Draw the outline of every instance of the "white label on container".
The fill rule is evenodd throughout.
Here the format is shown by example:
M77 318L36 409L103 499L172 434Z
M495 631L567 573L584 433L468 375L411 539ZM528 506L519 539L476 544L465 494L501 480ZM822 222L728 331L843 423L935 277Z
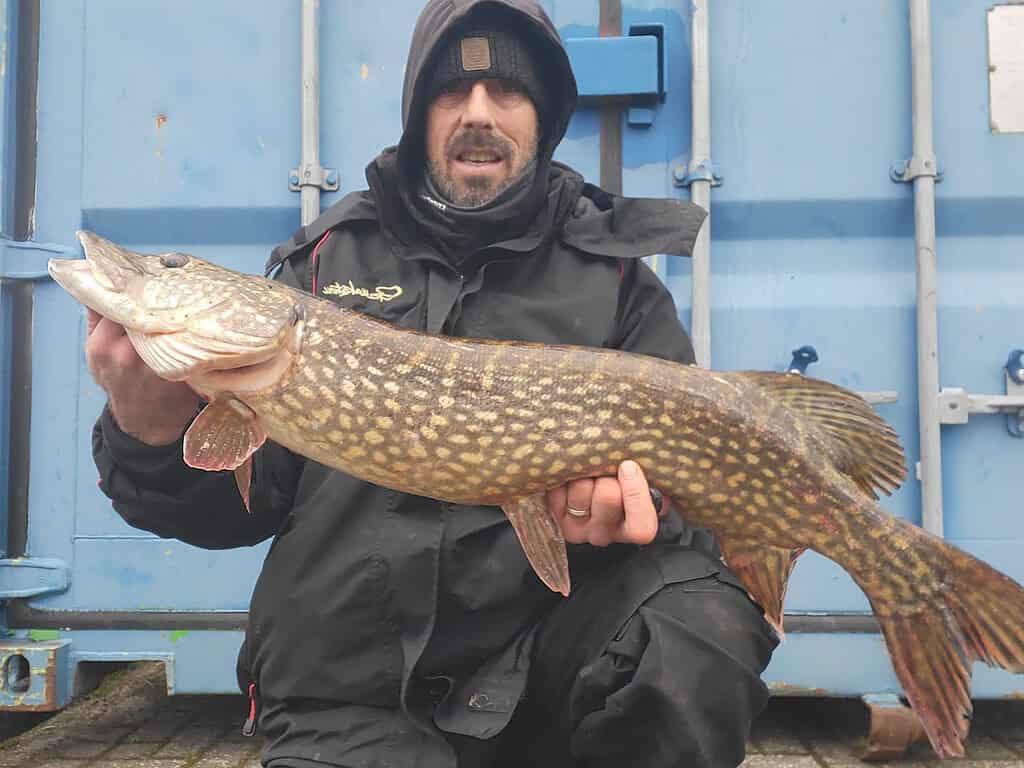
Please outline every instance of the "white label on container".
M992 131L998 133L1024 132L1024 5L1004 5L991 8L988 15L990 118Z

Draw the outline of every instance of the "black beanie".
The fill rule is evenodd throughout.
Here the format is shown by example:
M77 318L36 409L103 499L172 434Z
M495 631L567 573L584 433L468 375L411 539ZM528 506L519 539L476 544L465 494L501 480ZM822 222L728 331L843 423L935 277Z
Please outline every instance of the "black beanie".
M509 15L491 11L472 13L450 33L447 40L441 45L431 66L433 70L429 81L428 98L430 102L446 87L457 81L490 78L503 78L517 83L531 99L542 123L547 100L536 49L532 47L520 24L510 23Z

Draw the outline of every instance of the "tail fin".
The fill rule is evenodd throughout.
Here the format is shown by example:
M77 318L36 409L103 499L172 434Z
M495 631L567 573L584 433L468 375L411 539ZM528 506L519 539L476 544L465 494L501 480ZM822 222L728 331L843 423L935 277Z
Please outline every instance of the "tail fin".
M1017 673L1024 673L1024 587L976 558L917 529L933 547L937 545L946 564L941 573L934 574L937 589L936 600L913 612L876 611L895 671L936 752L940 758L962 756L972 711L970 688L972 663L977 660Z
M945 600L963 635L972 658L1020 674L1024 674L1024 587L1000 572L960 550L951 547L950 557L953 564L945 583Z

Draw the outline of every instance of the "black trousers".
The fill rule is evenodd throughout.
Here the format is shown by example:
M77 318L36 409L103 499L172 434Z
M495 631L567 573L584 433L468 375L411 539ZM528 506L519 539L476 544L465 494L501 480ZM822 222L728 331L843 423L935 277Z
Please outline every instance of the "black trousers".
M767 703L768 691L760 676L778 642L774 632L731 572L704 548L665 543L643 548L613 566L597 568L575 581L572 593L545 618L533 645L527 688L506 728L489 740L444 733L457 755L459 768L734 768L742 762L751 724ZM334 763L281 759L270 762L271 768L313 768ZM422 765L418 755L391 755L380 765Z
M760 677L777 645L777 637L734 576L716 558L694 548L671 545L647 547L609 571L591 575L545 620L535 648L527 691L508 727L498 737L485 741L450 735L459 756L459 768L619 768L632 765L647 768L733 768L742 762L751 724L767 703L768 691Z

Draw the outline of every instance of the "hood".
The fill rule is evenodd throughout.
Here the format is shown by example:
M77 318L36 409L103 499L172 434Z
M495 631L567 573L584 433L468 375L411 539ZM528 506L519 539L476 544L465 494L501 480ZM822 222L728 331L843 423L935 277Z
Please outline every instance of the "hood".
M521 235L550 202L552 177L551 157L566 131L577 102L577 86L567 55L555 26L535 0L428 0L414 29L406 67L402 104L402 136L397 147L380 155L367 170L367 179L389 227L406 240L425 234L456 260L475 248ZM534 173L506 190L494 202L475 210L460 209L432 196L424 184L425 166L424 138L431 64L447 37L469 14L485 7L498 8L509 14L509 24L519 24L542 60L538 63L548 85L547 110L540 116L541 128Z
M412 36L403 86L402 111L403 134L399 144L399 163L404 172L420 173L423 167L423 136L425 120L428 65L450 31L475 10L488 6L506 9L527 33L544 58L539 68L545 73L549 87L550 113L544 116L544 131L538 151L538 166L546 165L565 133L577 103L577 86L567 54L554 24L535 0L429 0L421 14Z

